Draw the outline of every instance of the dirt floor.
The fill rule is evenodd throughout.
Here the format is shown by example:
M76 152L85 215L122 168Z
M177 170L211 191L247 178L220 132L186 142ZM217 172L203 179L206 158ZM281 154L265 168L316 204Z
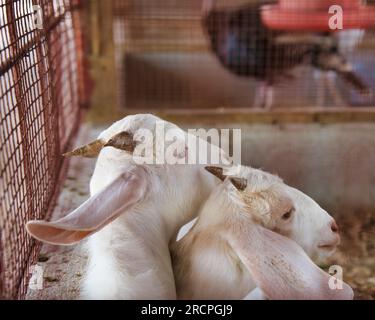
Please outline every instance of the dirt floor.
M338 265L342 266L344 279L353 289L355 293L355 299L360 300L375 300L375 213L363 211L359 211L354 213L346 215L338 219L338 223L341 229L342 239L341 249L330 259L329 265Z
M344 214L337 218L342 234L342 243L341 248L330 260L326 265L340 265L343 269L344 280L351 285L355 292L355 299L364 300L375 299L375 213L359 211L354 213ZM28 290L27 299L79 299L79 289L87 260L87 256L83 245L72 247L60 247L45 245L39 257L38 265L43 267L43 290ZM54 221L75 208L89 197L89 180L95 164L95 160L85 159L72 159L63 191L60 196L53 217ZM92 128L86 125L82 129L76 145L79 145L94 140L100 131L100 128Z
M81 281L87 261L87 255L83 245L79 245L74 247L64 247L48 245L43 245L37 264L43 268L43 290L33 290L29 289L26 299L34 300L39 299L56 300L79 299L79 291ZM95 160L89 159L72 158L70 162L66 181L53 214L52 220L58 219L77 207L89 197L89 183L95 164ZM82 145L90 141L95 140L101 130L92 128L84 125L75 145Z

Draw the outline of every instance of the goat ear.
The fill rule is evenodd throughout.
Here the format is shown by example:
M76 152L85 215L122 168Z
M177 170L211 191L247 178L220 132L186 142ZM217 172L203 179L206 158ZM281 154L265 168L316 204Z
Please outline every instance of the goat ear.
M33 237L43 242L56 245L73 245L85 238L98 231L118 217L120 215L134 206L144 197L147 183L143 169L139 169L134 172L128 172L121 175L99 193L94 195L67 216L55 222L37 221L29 221L26 226L27 232Z
M351 300L353 297L353 291L347 284L343 283L342 289L332 290L329 285L331 276L323 271L315 265L300 246L292 240L255 224L241 224L241 228L233 228L229 235L228 240L233 248L236 252L243 263L252 275L257 285L268 298L280 300L288 299L303 300Z

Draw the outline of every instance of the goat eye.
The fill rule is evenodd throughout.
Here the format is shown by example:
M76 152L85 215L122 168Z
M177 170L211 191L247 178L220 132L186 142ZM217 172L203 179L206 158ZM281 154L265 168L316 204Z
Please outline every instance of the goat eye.
M282 219L285 220L289 220L292 216L293 213L295 209L293 208L290 210L284 214L283 213Z

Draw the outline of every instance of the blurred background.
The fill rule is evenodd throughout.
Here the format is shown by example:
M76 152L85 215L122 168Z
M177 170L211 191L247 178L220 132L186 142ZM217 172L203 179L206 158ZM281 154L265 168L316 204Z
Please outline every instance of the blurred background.
M331 41L328 47L311 39L301 40L301 33L306 32L302 25L296 25L292 32L285 30L269 29L262 19L263 12L275 10L272 5L278 1L242 0L226 1L204 0L202 8L202 0L183 0L178 2L163 0L159 1L113 1L113 39L119 108L132 109L182 109L249 108L266 106L274 108L353 106L371 106L374 102L373 96L367 95L364 88L357 87L338 75L339 66L333 67L330 55L337 53L351 65L355 73L370 90L375 88L374 63L374 33L370 30L351 29L335 34L326 34L326 40ZM274 87L273 102L262 101L261 90L267 90L267 86ZM324 73L332 68L333 85L324 92ZM323 36L327 28L327 11L323 11L324 25L313 34ZM276 39L287 34L291 37L281 45ZM298 19L306 19L302 14L288 18L298 23ZM315 19L310 8L303 14L311 14L312 26ZM102 45L111 40L106 35ZM318 60L325 54L324 62ZM276 12L274 20L279 19Z
M343 243L340 251L330 263L344 266L344 277L355 289L357 299L373 299L375 295L375 57L375 1L349 0L178 0L0 0L0 277L0 297L11 299L64 299L77 297L86 257L77 249L42 247L25 233L24 225L27 220L58 218L88 198L88 185L95 161L76 159L69 161L60 156L75 145L90 141L114 121L130 114L148 112L154 113L185 128L242 128L242 162L277 174L290 184L310 195L337 219L343 234ZM28 290L28 283L36 263L44 268L44 290ZM340 5L343 10L343 29L333 32L329 27L331 5Z

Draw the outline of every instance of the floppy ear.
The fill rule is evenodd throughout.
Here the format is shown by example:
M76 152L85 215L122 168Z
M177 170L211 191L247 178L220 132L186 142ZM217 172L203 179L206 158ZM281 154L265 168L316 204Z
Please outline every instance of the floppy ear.
M73 245L85 238L98 231L118 217L120 215L134 206L145 196L147 183L144 169L138 168L132 172L128 172L124 173L101 191L91 197L79 207L65 217L55 222L37 221L29 221L26 226L28 233L33 237L43 242L56 245Z
M269 299L283 300L287 299L296 300L349 300L353 299L353 291L347 284L343 283L342 289L332 290L329 286L329 281L331 276L323 271L315 265L300 246L292 240L255 224L250 224L244 223L238 228L231 228L232 231L226 230L227 238L232 247L252 275L257 285Z

